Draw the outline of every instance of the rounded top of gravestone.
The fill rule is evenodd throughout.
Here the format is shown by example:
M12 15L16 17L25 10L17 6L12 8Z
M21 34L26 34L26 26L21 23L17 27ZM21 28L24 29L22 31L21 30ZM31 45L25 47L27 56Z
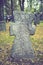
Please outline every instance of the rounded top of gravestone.
M34 14L30 12L26 12L28 13L21 11L15 11L13 12L14 16L15 22L19 22L17 21L24 22L24 21L27 22L28 21L29 23L30 20L34 20L33 19Z

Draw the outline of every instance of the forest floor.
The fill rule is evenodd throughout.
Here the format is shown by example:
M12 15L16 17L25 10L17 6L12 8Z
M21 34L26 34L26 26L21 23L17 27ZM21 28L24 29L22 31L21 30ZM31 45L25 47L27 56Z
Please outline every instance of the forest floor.
M30 38L32 42L33 47L35 55L36 56L35 59L20 59L18 62L18 60L13 62L12 60L11 62L12 58L10 58L10 51L12 47L13 41L15 37L14 36L10 36L9 29L10 23L6 23L6 31L4 32L0 32L0 65L43 65L43 23L40 23L38 26L37 24L36 31L35 35L31 36L30 37Z

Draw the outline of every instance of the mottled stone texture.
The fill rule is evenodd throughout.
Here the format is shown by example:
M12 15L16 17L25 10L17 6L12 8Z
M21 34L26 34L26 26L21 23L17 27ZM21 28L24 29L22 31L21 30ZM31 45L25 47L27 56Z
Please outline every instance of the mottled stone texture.
M5 31L6 29L6 22L4 21L0 21L0 31Z
M35 32L35 27L36 26L32 25L32 21L34 16L32 13L28 13L20 12L15 11L14 13L15 23L11 23L10 28L10 35L15 35L16 37L14 41L14 43L12 47L12 48L11 52L12 50L11 55L13 58L34 58L34 51L32 47L32 44L30 40L30 37L29 37L31 33L33 35Z

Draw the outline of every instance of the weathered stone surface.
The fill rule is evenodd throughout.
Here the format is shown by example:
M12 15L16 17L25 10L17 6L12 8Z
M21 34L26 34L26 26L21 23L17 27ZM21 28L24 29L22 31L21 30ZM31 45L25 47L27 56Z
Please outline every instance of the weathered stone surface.
M0 21L0 31L5 31L6 29L6 22L4 21Z
M27 14L23 12L14 12L15 14L15 23L11 23L10 29L10 33L11 35L15 35L16 36L16 40L15 38L14 43L12 47L12 51L11 54L13 58L34 58L34 51L32 47L32 43L31 43L29 35L32 34L34 34L35 30L35 26L32 25L33 15L34 14L28 13Z
M34 16L34 14L29 12L30 13L20 12L14 11L14 15L15 23L11 23L10 27L10 31L14 31L15 28L13 27L19 24L20 22L23 23L24 22L27 26L27 27L29 30L30 34L34 34L35 32L35 26L33 25L32 24ZM11 35L15 33L16 32L12 32L10 33Z

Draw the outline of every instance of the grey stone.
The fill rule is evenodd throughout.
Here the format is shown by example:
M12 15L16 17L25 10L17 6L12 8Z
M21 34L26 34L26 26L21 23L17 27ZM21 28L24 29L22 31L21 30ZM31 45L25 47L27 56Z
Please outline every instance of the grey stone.
M4 21L0 21L0 31L5 31L6 29L6 22Z
M16 37L14 41L14 43L12 47L12 48L11 52L12 50L11 55L13 58L34 58L34 51L32 47L32 44L30 40L30 35L35 33L35 27L36 26L32 25L33 16L35 16L31 13L29 13L19 12L15 11L14 13L15 23L11 23L10 28L10 35L15 35Z

